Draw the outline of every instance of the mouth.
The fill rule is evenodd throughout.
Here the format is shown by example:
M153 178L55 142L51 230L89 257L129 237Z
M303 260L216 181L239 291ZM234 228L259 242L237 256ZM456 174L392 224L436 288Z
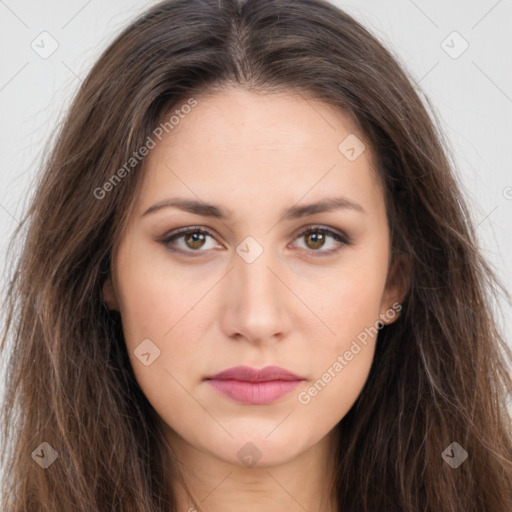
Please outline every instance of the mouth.
M275 366L270 366L260 369L253 368L246 366L237 366L223 371L205 379L212 387L225 396L239 403L250 405L263 405L270 404L289 393L306 379L282 368Z

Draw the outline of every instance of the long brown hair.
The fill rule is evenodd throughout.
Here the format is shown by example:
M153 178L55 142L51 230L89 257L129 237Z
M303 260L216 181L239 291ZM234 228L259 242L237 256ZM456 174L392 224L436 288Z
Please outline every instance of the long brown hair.
M141 15L107 48L84 81L48 155L34 196L17 234L24 242L7 290L5 333L1 341L8 369L2 415L3 511L97 511L150 512L176 510L175 499L166 481L177 472L168 445L163 441L155 412L136 383L125 348L119 314L109 311L102 301L102 284L109 274L111 252L125 222L140 182L142 161L130 160L154 135L165 113L232 83L253 90L294 91L341 108L351 115L373 148L385 195L394 260L400 255L408 261L409 290L399 320L381 329L370 375L358 400L336 427L339 434L335 488L340 512L424 511L509 512L512 508L512 449L510 412L505 408L512 388L508 364L512 356L497 328L492 306L501 286L478 250L473 224L433 110L429 115L411 80L392 54L349 15L323 0L167 0ZM469 454L466 460L455 469L441 455L455 442ZM40 450L52 453L46 442L59 456L46 470L35 462Z

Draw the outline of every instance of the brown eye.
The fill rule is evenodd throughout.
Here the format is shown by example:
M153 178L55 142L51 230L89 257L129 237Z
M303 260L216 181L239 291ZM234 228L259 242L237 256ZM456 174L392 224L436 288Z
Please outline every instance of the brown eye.
M310 232L305 235L305 239L310 241L311 243L306 242L306 244L309 248L314 249L318 249L322 247L324 245L325 241L325 236L323 233L315 232Z
M348 236L340 234L327 228L317 227L312 227L303 232L298 236L297 240L304 240L304 245L303 249L308 250L316 256L329 255L336 252L344 245L351 245L351 241ZM330 239L334 242L329 243Z
M188 233L184 236L184 240L188 247L192 249L198 249L202 247L204 245L205 241L205 234L201 232L196 231Z
M208 238L214 240L213 235L207 230L196 227L184 228L177 230L161 239L160 242L166 246L169 250L194 255L193 253L197 253L197 255L208 250L216 247L216 243L210 242L211 246L208 246Z
M213 234L208 230L198 227L189 227L176 230L168 235L158 240L170 250L174 252L178 252L190 256L199 256L211 249L217 248ZM344 245L351 245L352 243L348 236L323 227L312 227L301 233L295 240L304 240L304 246L300 248L308 251L316 256L327 256L336 252ZM212 241L208 247L208 239L209 237Z

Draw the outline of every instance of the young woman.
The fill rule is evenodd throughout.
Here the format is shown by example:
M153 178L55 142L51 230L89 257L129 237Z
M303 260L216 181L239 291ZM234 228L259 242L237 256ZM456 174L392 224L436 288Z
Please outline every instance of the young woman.
M47 161L26 219L23 250L8 290L6 331L1 345L9 364L3 408L3 511L170 511L472 512L512 510L512 449L510 413L506 407L512 384L508 366L511 354L496 328L492 313L492 294L500 287L476 247L473 226L439 133L406 75L386 49L356 21L332 5L321 0L168 0L150 9L123 32L100 57L78 92Z

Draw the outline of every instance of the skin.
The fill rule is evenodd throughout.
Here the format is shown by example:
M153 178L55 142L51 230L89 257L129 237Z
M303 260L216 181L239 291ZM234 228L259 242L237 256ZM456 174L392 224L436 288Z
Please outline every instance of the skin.
M291 93L257 94L235 86L213 96L197 97L198 103L148 154L144 162L144 175L135 207L113 253L112 278L104 286L104 302L121 313L127 348L137 381L162 420L167 440L179 459L184 477L202 511L334 511L336 505L329 492L336 424L346 415L367 381L377 338L371 335L361 349L306 405L298 400L299 393L308 390L348 350L358 335L379 320L389 324L399 316L388 314L394 303L402 301L405 288L395 268L390 269L390 241L382 188L371 166L370 146L351 162L337 147L351 133L364 140L350 117L326 104ZM279 365L306 379L295 390L269 405L243 405L220 394L203 379L227 368L243 364L259 368L269 365ZM222 206L234 212L231 219L221 220L167 207L142 215L150 206L174 196ZM360 205L365 212L344 208L287 221L281 215L293 206L340 196ZM214 234L198 241L185 234L173 244L196 257L172 252L160 239L177 228L193 226L209 229ZM300 235L307 227L319 226L349 235L353 243L345 246L327 234L323 244L312 236ZM159 349L161 354L146 367L133 352L147 338ZM264 251L249 264L235 250L250 235ZM177 482L170 482L178 496L179 510L192 511L194 505ZM247 449L259 461L251 468L236 453L249 442Z

